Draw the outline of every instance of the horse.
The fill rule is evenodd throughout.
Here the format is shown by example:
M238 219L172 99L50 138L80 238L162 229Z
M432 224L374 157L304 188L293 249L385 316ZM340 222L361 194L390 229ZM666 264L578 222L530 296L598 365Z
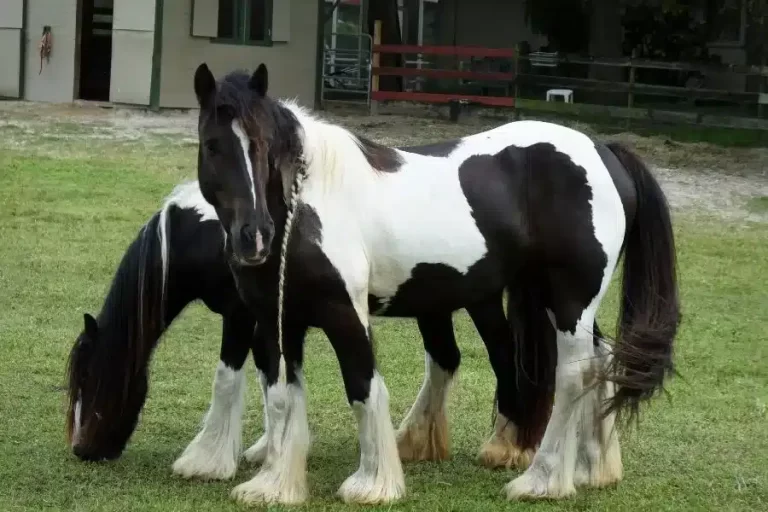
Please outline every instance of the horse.
M488 351L498 378L515 366L515 343L555 357L554 403L541 443L527 469L504 486L507 499L568 497L580 486L600 487L620 481L623 470L615 422L625 414L638 415L640 406L659 392L674 369L673 344L680 318L674 237L670 211L661 187L640 157L619 143L600 143L581 132L558 124L536 121L517 121L415 152L383 146L320 118L293 102L268 96L268 71L262 63L252 74L234 70L218 81L204 62L195 70L193 86L198 103L198 178L204 198L213 206L225 231L234 276L245 302L260 311L268 359L264 368L270 429L266 459L254 477L232 489L233 498L246 502L300 503L307 499L306 460L309 442L303 372L303 340L310 326L323 329L336 353L349 404L359 424L360 466L337 491L345 502L390 503L405 496L404 476L389 411L388 391L376 365L369 315L408 316L464 308L489 331L496 342ZM615 340L595 342L594 319L621 257L623 261L619 321ZM501 305L504 289L511 293L506 319Z
M73 453L81 460L111 460L120 457L137 424L148 390L148 368L152 354L162 335L188 304L197 300L222 317L220 360L215 373L211 402L200 431L173 465L174 472L186 477L196 476L211 479L230 479L235 473L241 453L241 419L245 404L245 377L243 366L250 350L258 358L258 333L253 317L240 299L223 251L223 237L215 210L203 199L196 181L176 186L162 206L142 227L123 255L97 318L84 313L84 327L71 349L67 364L68 390L67 434ZM266 437L244 452L248 460L259 460L266 443Z
M84 313L84 327L71 350L68 362L68 394L67 433L72 450L80 460L110 460L120 457L136 426L147 392L147 372L151 356L161 337L187 305L197 299L222 318L220 360L215 372L210 405L200 431L173 464L173 472L185 478L228 479L235 475L240 457L242 415L245 405L245 377L243 366L249 350L257 362L263 346L255 320L240 298L224 252L224 236L216 212L203 198L197 181L177 185L162 206L141 228L121 259L98 318ZM448 457L449 441L445 404L450 382L459 365L460 355L454 336L451 315L447 314L436 318L422 317L417 322L424 341L427 370L425 382L399 434L399 448L403 460L443 460ZM496 465L517 464L515 457L533 450L533 446L519 450L515 438L506 443L498 442L490 446L506 457L492 460ZM266 434L243 453L247 461L260 464L266 456ZM256 365L260 383L265 378Z

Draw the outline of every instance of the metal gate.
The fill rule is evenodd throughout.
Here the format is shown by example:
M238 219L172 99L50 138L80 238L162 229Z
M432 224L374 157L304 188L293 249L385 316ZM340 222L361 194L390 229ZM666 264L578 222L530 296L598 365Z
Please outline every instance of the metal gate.
M342 102L349 102L370 104L370 88L372 53L372 37L368 34L350 34L332 33L333 48L324 42L323 61L321 73L321 104L325 105L327 101Z

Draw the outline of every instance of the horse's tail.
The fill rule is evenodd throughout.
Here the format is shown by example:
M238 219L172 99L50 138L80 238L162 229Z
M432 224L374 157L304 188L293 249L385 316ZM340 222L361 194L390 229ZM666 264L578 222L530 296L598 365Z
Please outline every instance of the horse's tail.
M629 219L625 239L622 292L616 341L611 364L607 366L603 378L617 383L617 390L605 413L629 409L630 418L637 416L640 403L662 390L665 376L674 373L673 356L673 343L681 317L678 295L675 245L669 207L662 189L649 170L637 155L618 143L608 143L608 147L617 157L633 181L636 193L637 208L633 219Z
M499 380L501 385L507 384L509 391L508 395L512 397L517 431L517 445L522 449L534 449L539 445L547 426L553 405L555 386L555 374L557 358L556 333L546 313L545 300L534 276L528 275L508 288L507 315L514 354L514 373L508 378Z

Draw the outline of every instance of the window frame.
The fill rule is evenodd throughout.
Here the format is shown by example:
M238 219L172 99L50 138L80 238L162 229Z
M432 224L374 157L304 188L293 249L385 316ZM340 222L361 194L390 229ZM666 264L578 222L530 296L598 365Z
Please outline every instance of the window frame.
M707 47L716 49L721 48L743 48L746 43L746 36L748 20L747 0L739 0L740 11L739 26L739 35L737 39L718 39L707 42Z
M246 46L273 46L272 31L273 0L263 0L265 4L265 13L264 40L249 40L251 28L251 0L233 0L234 5L233 9L234 13L233 21L234 25L233 30L234 36L229 38L215 37L210 39L212 43L223 44Z

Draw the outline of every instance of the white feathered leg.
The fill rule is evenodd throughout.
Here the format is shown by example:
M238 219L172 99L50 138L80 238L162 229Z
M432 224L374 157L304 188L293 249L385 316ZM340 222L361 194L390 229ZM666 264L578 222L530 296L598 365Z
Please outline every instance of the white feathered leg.
M235 370L220 361L216 371L213 387L211 404L205 416L202 428L173 465L173 472L186 478L219 479L228 479L233 477L236 472L240 455L242 432L242 418L245 401L246 380L242 369Z
M266 390L269 437L267 454L262 467L252 479L235 487L230 495L238 501L249 504L266 503L298 504L304 502L308 496L306 473L306 460L310 442L306 408L306 401L301 373L297 371L297 381L293 383L277 382Z

